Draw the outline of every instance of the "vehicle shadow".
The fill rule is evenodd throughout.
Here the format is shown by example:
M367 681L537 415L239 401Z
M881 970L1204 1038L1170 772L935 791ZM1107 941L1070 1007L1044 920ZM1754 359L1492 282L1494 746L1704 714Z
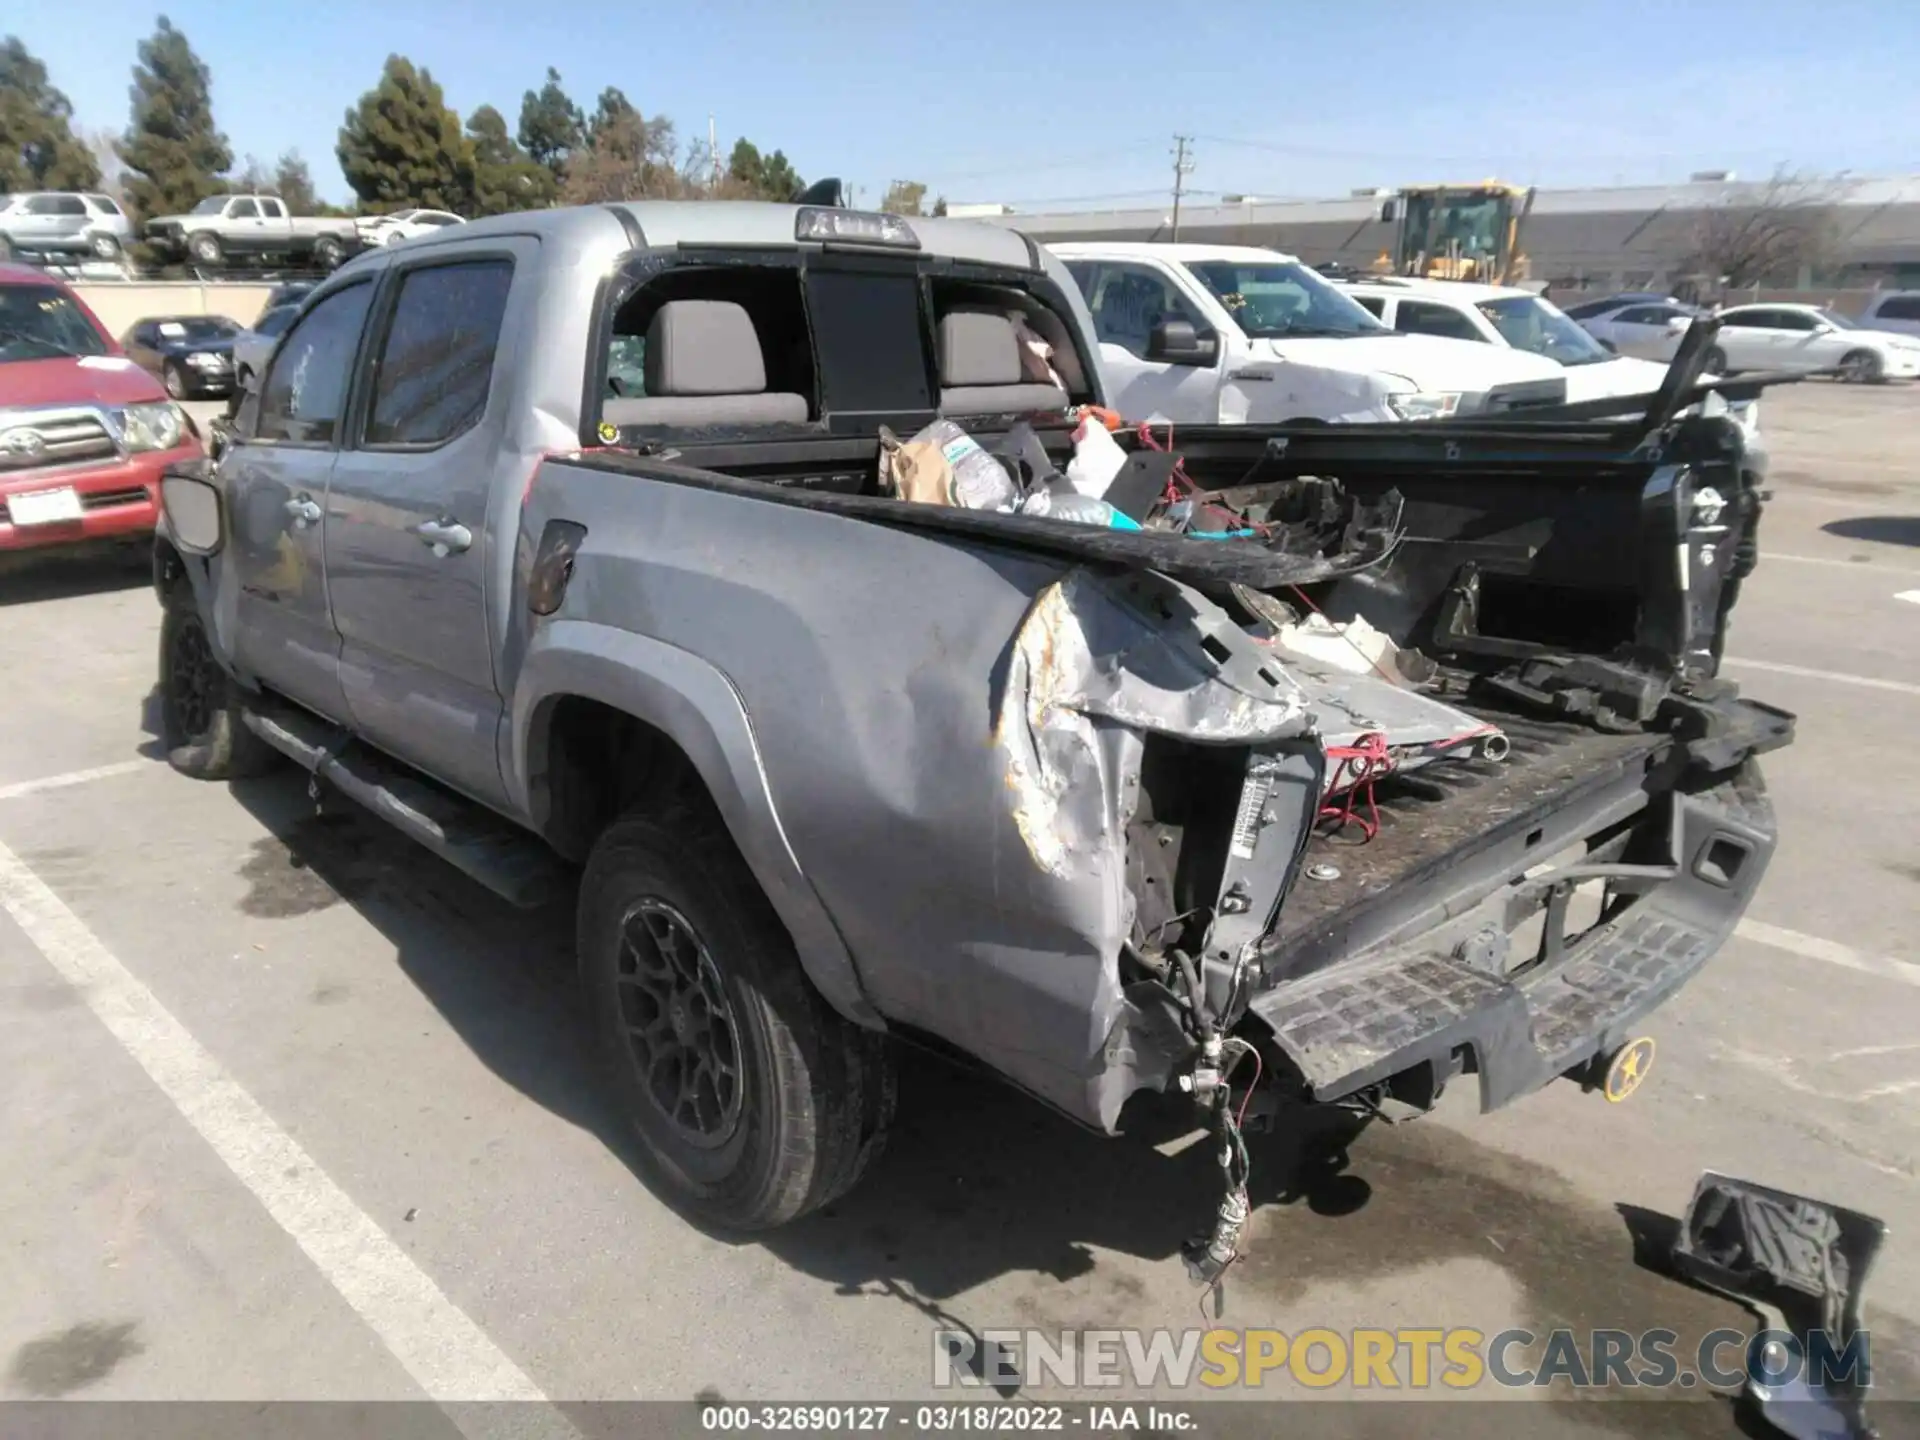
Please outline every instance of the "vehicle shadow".
M73 551L19 552L0 554L0 607L29 604L125 590L152 585L151 552L144 543Z
M1906 546L1920 546L1920 516L1861 516L1836 520L1821 526L1824 532L1847 539Z
M1213 1143L1197 1140L1186 1108L1151 1096L1128 1110L1129 1134L1115 1141L1093 1134L1003 1085L916 1051L902 1052L901 1106L889 1146L860 1185L825 1210L769 1235L716 1237L761 1248L847 1302L898 1304L904 1322L974 1334L1001 1327L1101 1327L1144 1311L1180 1327L1214 1315L1180 1265L1181 1245L1209 1227L1221 1188ZM1505 1274L1527 1325L1706 1331L1732 1322L1738 1308L1634 1265L1635 1245L1614 1210L1547 1167L1472 1139L1442 1119L1355 1132L1345 1114L1319 1110L1296 1138L1255 1137L1249 1242L1224 1287L1233 1323L1259 1323L1310 1301L1319 1286L1345 1295L1371 1282L1465 1261ZM572 905L518 913L384 824L337 797L317 813L301 775L291 771L231 788L267 831L243 866L246 914L286 917L345 902L383 933L404 972L492 1073L550 1111L596 1136L664 1200L601 1079L572 962ZM1011 1276L1048 1283L995 1287Z

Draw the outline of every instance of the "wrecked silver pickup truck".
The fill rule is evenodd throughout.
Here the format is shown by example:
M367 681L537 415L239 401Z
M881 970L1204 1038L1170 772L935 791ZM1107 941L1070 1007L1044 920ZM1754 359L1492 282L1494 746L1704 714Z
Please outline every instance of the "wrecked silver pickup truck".
M1123 474L1146 519L1127 529L894 498L878 484L883 437L955 418L1013 474L1067 462L1076 409L1102 401L1090 319L1060 264L1008 230L803 207L641 204L501 216L351 262L306 300L216 464L171 475L156 556L166 743L181 770L217 778L282 754L508 896L531 903L579 868L578 953L616 1085L669 1190L711 1218L743 1228L783 1223L848 1188L880 1148L893 1104L893 1039L971 1058L1084 1124L1116 1132L1137 1092L1189 1092L1218 1131L1230 1174L1207 1268L1225 1263L1244 1212L1248 1105L1277 1125L1308 1103L1424 1108L1466 1075L1493 1108L1565 1075L1593 1077L1726 938L1766 869L1775 831L1753 756L1790 738L1792 721L1715 677L1739 576L1752 565L1759 497L1738 426L1711 414L1694 342L1641 414L1591 421L1572 409L1426 425L1122 430Z

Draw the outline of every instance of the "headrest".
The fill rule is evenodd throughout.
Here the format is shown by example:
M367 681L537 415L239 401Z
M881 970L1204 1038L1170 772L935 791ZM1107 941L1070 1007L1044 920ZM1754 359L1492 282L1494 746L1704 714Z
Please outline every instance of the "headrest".
M649 397L753 394L766 390L765 363L757 332L746 310L736 303L710 300L685 300L666 303L656 312L648 328L645 361L645 383Z
M943 387L966 387L1016 385L1024 380L1017 337L1012 322L1005 314L993 311L960 309L948 312L939 323L939 371Z

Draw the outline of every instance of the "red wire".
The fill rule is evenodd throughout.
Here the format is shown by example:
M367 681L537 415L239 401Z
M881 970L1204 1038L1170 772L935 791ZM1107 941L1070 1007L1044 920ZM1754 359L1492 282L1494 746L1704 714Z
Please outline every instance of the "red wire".
M1373 783L1393 773L1395 765L1383 733L1372 732L1361 735L1352 746L1326 746L1328 758L1339 762L1328 790L1329 798L1340 795L1343 804L1321 804L1317 819L1335 821L1334 834L1351 824L1359 824L1366 844L1377 835L1380 824ZM1365 800L1369 814L1364 816L1355 812L1356 800Z
M1249 1085L1240 1105L1235 1122L1237 1128L1244 1124L1244 1118L1254 1092L1261 1078L1263 1071L1263 1064L1256 1049L1250 1049L1249 1053L1255 1064L1254 1078Z

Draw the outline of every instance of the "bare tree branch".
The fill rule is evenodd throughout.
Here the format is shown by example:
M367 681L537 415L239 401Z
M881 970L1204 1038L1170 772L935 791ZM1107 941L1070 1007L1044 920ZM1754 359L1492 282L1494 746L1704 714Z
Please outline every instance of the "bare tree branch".
M1773 280L1792 285L1801 266L1815 264L1833 252L1837 238L1837 205L1846 188L1843 182L1783 172L1760 184L1730 185L1720 201L1703 209L1695 222L1686 266L1700 276L1709 289L1740 289Z

